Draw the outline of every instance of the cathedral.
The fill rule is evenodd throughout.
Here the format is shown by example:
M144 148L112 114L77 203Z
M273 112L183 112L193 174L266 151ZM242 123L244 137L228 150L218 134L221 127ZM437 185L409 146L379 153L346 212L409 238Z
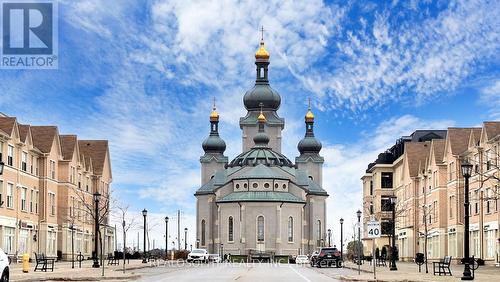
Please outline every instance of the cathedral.
M286 121L277 114L282 98L269 84L269 54L262 39L255 55L256 73L255 86L244 94L243 102L247 112L246 116L240 118L240 127L242 131L242 153L230 161L224 154L226 147L224 140L219 136L219 115L215 107L210 115L210 133L202 145L205 154L200 158L201 168L201 186L195 193L197 200L197 248L207 248L210 253L218 253L223 249L224 254L268 257L279 255L288 255L309 254L318 248L325 245L326 231L326 199L329 195L322 187L322 169L324 161L320 154L322 144L314 135L314 116L310 107L305 116L305 136L298 144L299 156L295 158L295 163L281 153L282 132Z

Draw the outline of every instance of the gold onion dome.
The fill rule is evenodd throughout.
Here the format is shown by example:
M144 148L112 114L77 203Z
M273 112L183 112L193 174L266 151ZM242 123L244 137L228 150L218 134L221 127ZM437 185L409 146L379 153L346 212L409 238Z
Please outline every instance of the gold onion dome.
M314 115L311 110L312 109L309 109L305 116L306 121L314 121Z
M255 56L256 59L269 59L270 55L268 51L266 49L264 45L264 41L262 40L261 39L259 49L256 51Z
M260 113L258 117L258 122L260 122L265 123L266 121L266 119L262 111L260 111Z
M210 120L213 121L217 121L219 120L219 116L218 112L217 112L215 107L214 107L210 115Z

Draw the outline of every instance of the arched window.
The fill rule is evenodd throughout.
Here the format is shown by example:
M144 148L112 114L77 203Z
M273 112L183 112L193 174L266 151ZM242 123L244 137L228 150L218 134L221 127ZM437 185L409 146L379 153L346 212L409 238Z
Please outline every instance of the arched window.
M201 245L204 246L205 246L206 241L205 243L206 238L205 235L206 231L205 220L202 220L201 223Z
M228 241L230 241L230 242L234 241L233 228L233 218L231 215L228 220Z
M263 242L264 240L264 236L265 232L264 227L264 217L262 216L258 216L257 221L257 241L259 242Z
M293 222L293 218L290 216L288 220L288 242L293 242L294 236Z

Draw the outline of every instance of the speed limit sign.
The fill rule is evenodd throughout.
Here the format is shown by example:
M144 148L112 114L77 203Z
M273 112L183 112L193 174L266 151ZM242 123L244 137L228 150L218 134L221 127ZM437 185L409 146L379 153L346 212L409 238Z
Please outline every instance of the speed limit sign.
M367 224L367 232L368 238L377 238L381 237L381 231L380 222L376 221L369 221Z

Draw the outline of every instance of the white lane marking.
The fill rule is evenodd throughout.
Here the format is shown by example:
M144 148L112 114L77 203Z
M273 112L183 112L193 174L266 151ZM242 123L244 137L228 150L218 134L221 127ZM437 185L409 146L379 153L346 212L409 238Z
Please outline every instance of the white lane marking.
M290 265L289 264L290 269L292 269L295 273L306 281L309 282L313 282L310 280L306 277L300 273L294 268Z

